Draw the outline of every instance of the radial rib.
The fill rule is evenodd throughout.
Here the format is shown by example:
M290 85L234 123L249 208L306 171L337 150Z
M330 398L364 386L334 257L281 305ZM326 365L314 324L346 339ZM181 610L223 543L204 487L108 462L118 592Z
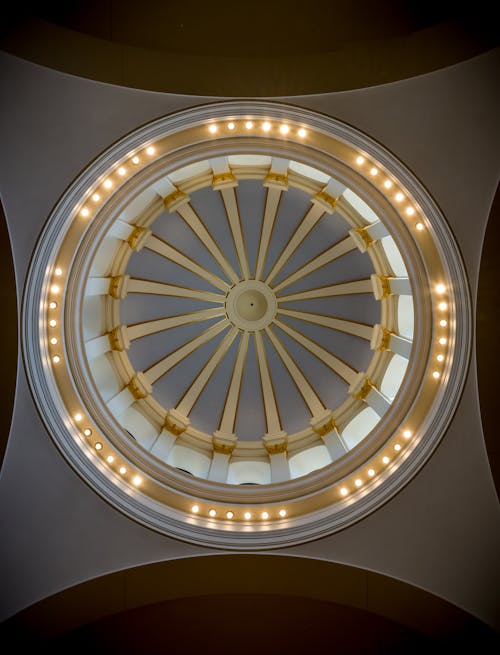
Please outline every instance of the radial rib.
M326 327L335 330L363 338L367 340L371 340L373 329L373 325L366 324L325 315L307 312L291 310L280 308L277 312L281 315L287 316Z
M185 287L148 280L133 278L128 282L128 293L138 293L170 296L190 298L208 302L223 303L225 299L225 295L206 291L192 289Z
M283 296L277 297L278 303L312 299L342 295L369 293L373 293L372 284L370 279L358 280L320 287Z
M234 429L239 400L241 386L248 349L249 339L249 333L245 332L241 337L229 387L226 396L222 417L219 428L220 432L229 434L233 433Z
M257 258L255 274L255 279L259 280L262 275L270 241L277 213L278 208L282 193L281 189L270 187L267 191L266 202L263 219Z
M255 344L259 367L262 392L264 403L266 418L267 430L268 434L276 434L280 433L282 429L274 391L270 375L262 334L259 331L254 333Z
M202 321L224 315L225 312L223 307L215 307L190 313L138 323L127 327L128 336L131 341L145 336L163 331L180 326Z
M241 272L244 279L250 279L250 273L241 223L236 196L234 188L220 189L223 200L229 225L231 230Z

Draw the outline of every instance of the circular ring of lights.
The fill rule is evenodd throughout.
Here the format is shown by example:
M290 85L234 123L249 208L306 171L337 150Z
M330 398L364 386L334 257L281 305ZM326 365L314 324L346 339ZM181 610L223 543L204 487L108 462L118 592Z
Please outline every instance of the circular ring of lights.
M327 535L358 520L392 497L426 462L450 422L463 386L470 353L470 302L466 277L458 249L440 210L412 174L382 146L344 123L298 108L275 103L244 101L206 105L162 118L123 138L94 161L69 188L52 213L38 243L26 285L23 306L23 354L34 399L52 437L68 461L93 488L126 515L155 530L196 543L235 549L253 549L286 546ZM132 366L133 340L194 322L176 314L134 325L121 325L121 313L131 293L172 295L173 279L145 281L133 276L134 261L142 261L144 247L219 286L219 296L204 289L198 300L213 303L203 318L218 319L205 332L221 332L221 339L176 405L164 407L153 398L153 383L186 356L181 345L144 372ZM255 341L267 431L262 440L241 441L235 431L238 397L248 341ZM235 351L220 428L211 434L193 427L187 416L233 343ZM246 180L266 188L255 270L245 270L244 240L238 230L236 187ZM228 275L226 280L152 233L156 219L164 211L180 216ZM373 352L366 370L355 370L292 325L294 319L366 340ZM375 325L293 308L292 301L316 300L318 296L369 294L381 310ZM284 431L267 360L272 349L303 398L311 419L296 432ZM318 388L302 374L284 334L328 364L346 385L346 399L335 408L322 402ZM323 291L297 289L291 295L286 287L354 250L373 265L368 279L333 281ZM240 272L236 273L191 205L201 191L222 196ZM285 278L265 262L279 200L291 187L298 203L306 195L309 208L269 265L284 271ZM285 269L322 217L330 221L346 222L348 235L297 268ZM152 441L130 438L130 421L156 428ZM251 480L233 473L254 463L264 475ZM106 389L96 369L112 370L117 389ZM390 364L405 359L392 393L386 391L395 374ZM208 340L192 338L188 355ZM191 464L196 461L209 461L204 471ZM133 407L133 418L120 418ZM368 409L377 420L367 423ZM177 296L189 297L187 286ZM415 321L405 320L413 308Z

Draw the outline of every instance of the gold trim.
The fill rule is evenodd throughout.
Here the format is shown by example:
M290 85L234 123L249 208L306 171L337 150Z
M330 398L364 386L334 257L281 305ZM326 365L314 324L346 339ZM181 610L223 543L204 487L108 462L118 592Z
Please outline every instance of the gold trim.
M236 446L236 444L224 444L213 440L213 451L216 453L227 455L231 455L234 450Z
M328 205L332 212L335 208L338 200L329 194L325 191L321 191L311 198L320 202L319 204Z
M165 417L164 424L164 428L178 438L182 433L186 431L186 427L173 422L167 417Z
M390 277L388 276L383 275L379 275L379 281L380 279L382 293L381 298L385 298L391 296L392 292L390 284Z
M322 424L318 426L313 426L312 428L314 432L320 436L324 436L336 428L334 417L332 416L329 420Z
M367 249L373 242L373 240L367 231L367 227L365 226L366 227L360 227L354 228L355 232L360 235L364 242Z
M147 228L138 226L136 226L132 231L128 237L126 241L129 245L132 250L139 249L142 244L141 242L144 240L144 235L150 232Z
M163 202L165 207L169 210L177 201L181 200L188 199L188 195L178 189L174 190L174 191L164 198Z
M266 176L263 181L263 186L270 186L276 188L288 189L288 176L284 174L275 173L270 171Z
M392 336L395 334L388 329L389 328L382 327L382 334L379 345L377 348L378 351L390 350L390 343Z
M364 401L371 391L376 388L369 378L367 377L366 377L359 391L354 397L358 399Z
M219 173L214 175L212 179L212 186L213 186L227 182L233 182L237 183L237 179L236 178L233 174L232 172L222 172L224 173Z
M118 276L114 276L110 278L108 294L114 298L118 300L124 299L127 294L127 284L129 277L128 275L120 275Z
M282 453L286 453L287 451L288 443L289 442L285 441L277 444L268 444L264 442L264 446L268 454L272 455Z
M127 386L130 392L136 400L142 399L148 397L149 393L139 375L140 374L136 374L130 381Z
M125 326L116 326L108 335L110 346L112 350L122 352L130 347L130 342L127 337L126 332Z

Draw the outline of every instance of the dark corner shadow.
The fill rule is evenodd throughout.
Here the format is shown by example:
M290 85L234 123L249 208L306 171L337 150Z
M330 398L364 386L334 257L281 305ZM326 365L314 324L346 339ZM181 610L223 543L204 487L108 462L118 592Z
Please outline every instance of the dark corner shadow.
M0 322L0 337L3 348L2 355L1 377L0 424L0 469L3 462L10 431L14 402L16 383L18 344L17 317L17 303L15 277L11 246L3 206L0 200L0 302L3 318Z
M497 244L500 238L500 186L499 184L493 201L485 233L479 273L476 320L476 343L479 396L483 432L490 466L498 497L500 498L500 445L497 416L498 402L497 396L499 353L497 341L498 337L498 327L497 318L499 299L500 277L499 273L500 269Z

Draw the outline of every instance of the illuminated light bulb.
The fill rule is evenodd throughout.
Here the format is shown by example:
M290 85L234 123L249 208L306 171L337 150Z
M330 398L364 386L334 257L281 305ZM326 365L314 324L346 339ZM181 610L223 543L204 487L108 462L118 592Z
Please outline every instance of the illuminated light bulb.
M199 506L195 504L191 507L191 511L194 513L198 513L199 511Z
M217 131L217 126L215 124L211 124L208 129L211 134L215 134Z
M50 339L50 343L53 345L56 345L58 343L58 339L54 337Z
M112 464L114 461L114 456L110 455L108 457L107 455L106 461L110 464Z
M283 123L280 127L280 133L284 135L288 134L289 130L290 129L288 125L284 124Z
M342 496L346 496L348 493L348 489L346 487L342 487L340 490L340 492Z
M96 442L94 448L98 451L102 450L103 446L104 445L100 442Z
M60 292L60 287L57 285L52 285L50 289L51 292L55 294Z
M397 452L399 452L401 449L401 445L398 443L397 442L394 446L394 450Z
M413 216L415 213L415 209L412 207L408 207L406 210L406 214L409 216Z
M155 148L153 146L149 146L146 150L146 153L150 156L154 155L155 153Z
M439 325L442 327L446 327L447 325L447 321L443 319L444 320L440 320Z
M245 126L247 130L251 130L253 127L253 122L251 121L247 121L245 124Z
M390 460L388 456L384 456L382 459L383 464L387 465L388 464Z
M404 198L404 197L403 193L399 192L395 195L395 199L397 202L401 202Z
M226 518L228 519L232 519L234 517L234 513L232 511L228 511L226 514Z
M57 303L55 301L51 301L49 304L49 308L52 309L58 308L57 307Z
M370 174L373 176L376 176L378 173L378 169L376 167L372 167L370 170Z
M52 359L53 363L55 363L55 364L59 363L61 359L59 355L54 355Z
M83 415L80 413L76 413L74 416L74 418L75 422L79 422L83 419Z
M447 342L447 341L445 337L441 337L439 340L439 344L441 345L445 345Z
M120 176L124 176L126 173L126 169L123 167L118 168L118 171L117 171Z
M91 436L92 432L93 431L89 428L87 428L83 430L83 434L87 437Z
M139 486L142 482L142 478L139 476L137 475L133 478L132 482L135 486Z
M92 200L95 202L98 202L100 199L100 195L98 193L94 193L92 196Z
M59 267L57 267L54 272L55 272L56 277L57 276L61 276L63 272L61 268Z
M52 318L49 322L49 326L52 327L56 327L57 325L57 321L53 319Z
M283 518L286 517L287 513L285 509L281 509L279 512L279 516Z
M413 433L409 430L407 429L403 431L403 436L406 440L407 439L411 438L412 434Z
M365 158L362 156L358 156L356 159L356 163L359 165L361 165L365 162Z
M369 468L371 469L368 469L368 474L371 478L372 477L375 475L375 470L373 468Z
M307 134L307 132L304 128L300 128L298 131L298 135L300 138L304 138Z
M392 181L388 179L384 181L384 186L386 189L390 189L392 186Z
M112 181L110 179L106 179L103 184L104 188L109 189L112 187Z
M262 511L261 517L263 520L267 520L269 517L269 513L265 511L263 513Z
M81 211L80 214L84 217L88 217L90 213L88 208L84 207Z
M216 510L214 509L210 509L209 512L209 516L213 518L214 517L216 516Z
M362 481L361 479L357 479L355 480L355 484L357 487L361 487L362 485Z
M263 131L267 132L270 131L271 127L271 124L267 121L263 123L262 126Z
M245 512L244 517L246 520L250 520L252 518L252 514L249 512Z
M424 229L424 224L420 222L417 222L415 226L417 231L423 231Z
M140 160L138 156L134 156L131 160L134 165L138 165L140 162Z
M439 379L440 377L440 373L438 371L434 371L432 374L433 378L435 379Z
M440 302L438 305L439 310L443 311L447 310L448 306L446 302Z
M127 472L127 471L126 467L123 466L119 468L119 472L121 475L125 475Z
M446 289L445 285L443 284L437 284L435 288L436 292L441 295L445 293Z
M436 358L438 362L439 361L440 362L444 361L444 355L442 354L438 354Z
M234 122L229 122L227 126L230 131L231 129L231 131L235 129L235 126Z

